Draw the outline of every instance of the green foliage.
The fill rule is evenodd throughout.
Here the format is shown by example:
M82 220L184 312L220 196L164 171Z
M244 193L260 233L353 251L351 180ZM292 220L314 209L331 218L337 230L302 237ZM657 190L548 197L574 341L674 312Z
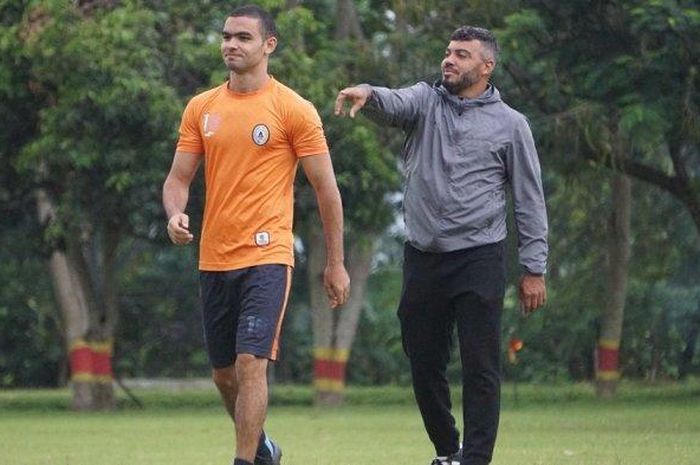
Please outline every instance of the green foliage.
M503 51L503 87L509 99L532 119L544 169L550 217L551 270L548 277L550 296L547 308L533 320L546 322L534 351L554 340L564 341L561 352L552 347L544 352L565 359L570 377L589 377L596 335L597 315L605 302L606 224L609 213L606 169L618 170L623 159L644 167L632 174L670 191L668 185L682 183L674 175L687 178L688 188L675 200L644 185L634 185L632 257L621 358L625 376L676 376L679 352L686 346L696 308L697 266L693 273L685 263L697 263L698 217L691 206L700 199L698 187L698 133L697 52L692 45L698 39L697 2L651 1L590 4L586 2L549 3L522 1L523 8L508 15L498 33ZM534 354L528 348L530 321L527 325L508 324L527 335L521 356L524 366ZM515 374L531 379L522 365ZM540 375L546 372L538 362L535 371ZM672 161L672 149L682 154ZM689 272L696 277L687 281Z
M348 382L357 385L378 385L397 384L406 385L410 384L410 369L403 350L398 319L396 313L401 287L402 276L399 269L387 266L374 270L368 282L368 303L362 314L351 356L348 363Z
M24 52L31 65L28 78L34 83L45 104L38 112L38 124L36 136L20 150L17 162L20 171L50 184L58 202L60 217L58 223L65 226L85 224L98 225L103 221L119 221L125 228L144 231L144 206L154 216L158 209L158 180L162 178L180 106L176 95L165 80L163 57L159 49L160 39L156 31L162 16L128 6L85 18L61 3L48 3L44 14L48 16L44 24L27 35Z
M332 32L332 24L324 22L310 10L300 6L277 16L282 43L270 63L272 73L303 96L315 104L322 118L345 208L346 225L349 238L366 233L380 234L392 221L392 207L383 197L399 188L399 177L395 167L395 156L384 147L373 125L366 121L349 121L333 116L333 106L338 89L351 84L348 73L373 67L372 58L361 45L342 42L320 41ZM316 209L314 202L298 202L301 221L311 217L309 210Z
M120 287L124 290L121 297L122 310L118 332L116 336L115 371L122 377L169 377L178 378L204 375L209 371L209 361L205 350L201 327L201 317L197 293L198 275L194 266L196 250L192 248L172 248L157 250L134 241L129 247L144 247L144 251L133 261L129 273L125 273ZM154 289L163 289L163 292L154 292Z
M165 40L161 32L169 27L167 13L144 9L132 1L117 8L91 10L88 14L57 0L16 4L14 21L0 27L1 60L0 89L2 112L12 116L0 129L2 176L1 195L9 202L3 205L3 242L16 234L23 238L12 248L5 248L7 281L23 285L23 291L3 292L0 306L4 309L3 318L14 329L2 343L9 344L7 360L3 360L4 384L58 384L60 372L65 373L60 328L54 320L58 314L50 300L46 257L29 251L48 252L50 247L61 247L67 237L91 245L108 224L132 237L120 247L119 262L127 284L134 277L127 266L136 254L155 245L141 243L133 238L156 238L161 230L160 187L172 154L179 113L183 104L177 88L169 84L179 52L174 40ZM57 219L42 230L37 227L34 191L39 186L45 187L56 207ZM180 62L197 64L202 58L196 55ZM32 289L41 290L43 300L34 298ZM92 271L99 272L100 262L92 262ZM21 337L29 337L32 343L20 343ZM49 352L44 348L48 340L53 344ZM41 309L44 320L34 320ZM22 347L35 353L29 358ZM19 232L11 221L16 216ZM39 276L31 289L32 276ZM125 297L123 305L132 303ZM29 309L26 302L35 302Z
M688 195L697 198L700 191L698 80L700 17L697 1L631 0L615 3L517 1L355 1L366 40L335 41L335 1L309 0L288 11L283 0L265 1L277 16L281 44L271 59L271 73L315 104L323 119L345 206L349 240L362 240L383 235L348 372L351 384L409 383L395 312L400 288L400 240L385 232L395 223L402 133L378 127L361 116L352 121L332 116L335 94L344 86L364 81L393 87L436 79L449 32L463 22L494 28L503 50L494 80L507 102L528 116L538 143L550 216L549 304L526 321L518 317L515 287L520 270L511 259L504 322L504 342L513 334L525 341L516 366L506 365L506 379L554 381L590 379L598 313L605 301L605 228L610 209L606 166L616 150L667 175L675 172L669 146L682 145L681 160L691 181ZM74 2L0 0L0 177L0 346L0 386L59 384L65 364L49 279L41 260L67 238L95 239L111 221L123 232L118 254L121 318L118 326L115 369L126 376L206 376L208 372L197 308L196 249L173 249L165 244L159 191L172 156L180 112L189 97L227 78L219 54L220 27L230 9L244 2L131 0L81 11ZM684 349L698 304L697 271L700 267L699 233L680 201L644 185L634 185L633 253L621 358L624 376L670 378L678 375L678 352ZM285 325L283 354L273 373L278 381L309 382L311 375L311 344L304 256L298 258L291 304ZM57 204L59 220L43 229L37 224L34 190L44 186ZM296 218L303 224L315 208L301 179ZM202 181L198 178L190 202L195 235L199 233ZM454 353L449 379L458 381L459 361ZM697 352L692 370L700 371ZM509 257L515 257L513 234Z
M7 219L18 223L0 229L0 284L0 366L0 389L22 386L42 387L55 386L59 381L63 357L62 342L59 331L60 325L56 319L49 281L45 272L44 258L33 246L32 236L26 233L37 227L16 216Z
M629 140L630 146L643 149L647 147L658 147L662 145L663 141L663 134L669 130L670 123L663 118L663 108L646 105L639 102L629 102L631 103L620 108L620 116L619 125L620 133Z

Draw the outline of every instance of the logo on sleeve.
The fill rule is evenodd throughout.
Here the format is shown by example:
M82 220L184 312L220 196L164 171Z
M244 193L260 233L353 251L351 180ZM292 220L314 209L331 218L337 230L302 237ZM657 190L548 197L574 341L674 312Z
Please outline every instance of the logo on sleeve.
M208 138L214 135L217 130L221 124L221 118L218 114L212 113L205 113L203 120L203 128L204 136Z
M252 137L253 140L256 145L261 146L267 143L269 139L270 135L269 129L266 125L262 124L258 124L253 128Z

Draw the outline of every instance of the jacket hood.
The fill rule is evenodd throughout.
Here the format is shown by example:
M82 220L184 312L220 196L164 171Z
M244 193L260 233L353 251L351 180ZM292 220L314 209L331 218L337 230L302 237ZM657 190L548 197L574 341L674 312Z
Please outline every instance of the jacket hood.
M501 100L500 94L497 88L491 84L489 84L486 90L478 97L474 99L462 98L450 93L442 84L440 79L433 84L433 89L446 101L454 108L458 111L463 111L469 108L478 107L489 104L500 102Z

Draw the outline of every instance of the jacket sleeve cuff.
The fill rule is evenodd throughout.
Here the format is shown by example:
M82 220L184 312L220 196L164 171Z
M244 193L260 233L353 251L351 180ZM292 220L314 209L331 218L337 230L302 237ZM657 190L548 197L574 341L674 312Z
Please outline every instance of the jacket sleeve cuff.
M546 270L537 270L533 269L523 266L522 268L523 274L540 277L544 276L546 274Z

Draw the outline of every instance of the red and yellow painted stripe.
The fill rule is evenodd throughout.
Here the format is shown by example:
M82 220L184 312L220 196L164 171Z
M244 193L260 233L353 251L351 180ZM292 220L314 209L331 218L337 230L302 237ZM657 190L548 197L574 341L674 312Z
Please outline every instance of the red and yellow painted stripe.
M314 349L314 385L316 389L323 391L338 392L342 392L345 386L346 367L350 351L346 349L326 348L318 347Z
M81 339L76 339L70 344L69 351L69 355L71 378L72 382L80 382L110 384L113 379L112 365L113 341L92 342Z
M598 341L597 350L597 356L596 379L603 381L612 381L620 378L619 367L619 341L610 339L602 339Z
M509 362L514 365L518 363L517 351L518 352L523 349L524 343L522 339L512 336L508 343L507 358Z

